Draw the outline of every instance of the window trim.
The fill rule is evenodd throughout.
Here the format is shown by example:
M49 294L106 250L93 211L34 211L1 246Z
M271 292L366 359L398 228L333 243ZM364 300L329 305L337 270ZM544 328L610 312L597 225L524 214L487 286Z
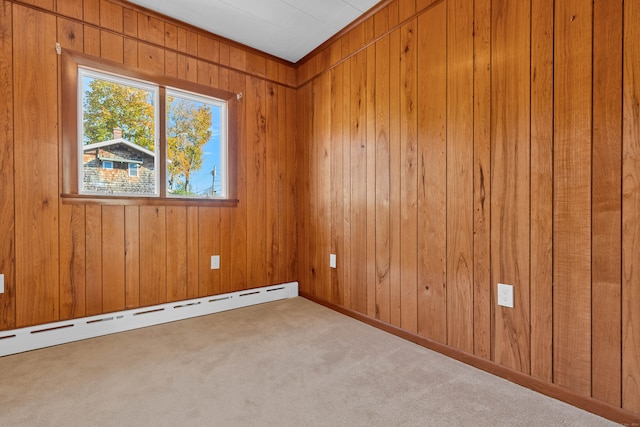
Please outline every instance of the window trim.
M128 171L128 176L131 177L139 177L139 169L138 164L134 163L129 163L127 167ZM135 171L135 175L133 174L132 173L133 169Z
M102 169L107 170L111 170L114 168L113 161L102 160ZM106 166L109 165L108 167Z
M61 197L64 203L92 203L116 205L166 205L237 206L237 181L238 117L240 97L235 93L162 75L157 73L93 57L80 53L63 49L61 56L62 140L62 188ZM167 175L166 167L159 167L159 182L158 195L132 196L119 195L79 194L78 149L79 139L78 124L78 80L80 67L93 69L99 72L110 73L129 78L146 81L158 85L160 97L166 97L166 87L220 99L227 102L227 191L226 198L204 198L168 196L166 187ZM166 165L166 111L162 102L159 111L159 165Z

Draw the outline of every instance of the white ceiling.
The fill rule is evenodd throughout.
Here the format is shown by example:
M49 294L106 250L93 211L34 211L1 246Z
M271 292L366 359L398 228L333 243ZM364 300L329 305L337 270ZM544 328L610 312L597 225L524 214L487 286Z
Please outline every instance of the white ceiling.
M356 19L377 4L380 0L128 0L133 3L193 25L210 32L289 61L295 63Z

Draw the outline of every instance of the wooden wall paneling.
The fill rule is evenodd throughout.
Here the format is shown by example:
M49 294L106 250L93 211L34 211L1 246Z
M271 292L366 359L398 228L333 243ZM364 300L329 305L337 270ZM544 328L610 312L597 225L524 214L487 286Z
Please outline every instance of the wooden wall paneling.
M124 63L124 40L122 36L118 35L105 31L100 31L101 43L101 57L108 60L120 63Z
M84 25L84 37L83 35L84 43L84 53L90 55L98 57L100 56L100 30L92 26L88 25Z
M167 272L167 301L177 301L189 298L187 293L188 287L187 283L188 261L188 255L189 253L187 233L188 226L187 211L188 208L183 206L172 206L167 208L166 216L167 240L166 270Z
M224 293L233 291L231 271L232 241L233 232L232 230L231 215L235 208L223 208L219 209L220 221L219 236L220 234L220 248L219 252L220 258L220 292ZM219 89L230 91L230 74L229 69L219 68ZM226 49L226 57L228 63L228 49ZM221 57L225 56L222 52Z
M374 22L374 37L378 38L386 34L389 30L389 10L388 6L378 12L373 16Z
M554 296L554 382L580 394L591 395L591 191L592 65L592 2L588 0L575 0L555 4L554 89Z
M367 314L367 229L366 225L367 207L366 181L367 177L367 141L366 137L367 125L367 103L366 82L367 51L361 51L350 59L351 67L351 134L350 138L351 158L351 252L351 308L359 313Z
M165 22L164 35L165 39L164 40L164 44L168 49L177 50L178 48L178 26L171 24Z
M82 52L84 49L84 39L83 37L84 33L82 24L76 21L70 20L63 18L57 18L57 39L62 48L74 50Z
M124 38L123 49L123 54L124 64L130 66L134 67L138 67L138 42L132 39Z
M102 291L103 292L102 299L103 304L102 312L113 312L125 309L125 215L124 206L103 206L102 211Z
M16 315L15 294L16 290L15 271L15 224L14 155L13 102L14 98L13 83L13 52L12 41L13 37L12 20L12 3L3 1L0 7L0 123L4 124L0 128L0 180L3 184L3 189L0 195L0 235L4 236L0 244L0 272L5 275L5 292L0 295L0 330L15 328Z
M491 131L491 0L474 1L474 152L474 261L474 354L485 359L491 359L491 345L492 303L493 299L491 273Z
M266 127L265 184L266 195L265 200L266 208L264 212L266 224L266 280L265 284L280 283L282 255L280 246L282 242L279 239L279 217L281 217L281 208L279 204L279 194L282 184L280 170L279 146L280 142L279 137L280 117L278 103L280 96L278 85L267 81L266 88L265 114L267 119ZM284 110L281 115L284 117Z
M447 102L446 83L447 77L446 56L447 12L445 2L420 15L417 20L417 67L420 71L417 86L417 98L418 144L417 148L418 172L418 226L417 235L418 241L417 334L446 344L447 336L446 293L446 253L447 229L446 194L447 190L446 155L446 116Z
M142 42L138 42L138 67L154 73L163 74L165 61L164 56L164 49Z
M623 61L624 65L623 130L623 186L622 247L623 251L622 314L622 408L640 414L640 312L638 308L640 304L640 223L638 213L640 209L640 119L638 105L640 97L640 37L640 30L636 24L640 19L640 4L636 2L624 2L624 52Z
M389 37L389 144L390 148L389 155L389 198L390 206L389 239L390 255L389 268L390 288L389 292L390 308L390 323L399 327L401 323L401 226L400 220L401 216L400 202L401 192L401 147L400 140L401 136L400 129L400 88L401 82L400 65L401 45L400 28L392 32ZM390 27L392 24L392 14L390 9ZM397 10L395 16L397 21Z
M343 132L344 124L343 110L344 98L344 72L342 64L329 71L331 80L331 160L331 253L336 254L336 268L331 270L331 302L342 305L344 301L343 297L344 279L343 272L347 262L344 253L344 219L345 215L344 204L344 178L345 172L343 168L344 144Z
M331 248L331 183L332 179L331 172L331 110L331 73L325 72L316 80L318 84L314 103L318 106L315 116L316 132L314 136L317 142L315 146L315 154L317 165L317 223L315 244L317 249L316 258L316 265L317 281L316 296L327 301L331 301L331 273L329 265L329 256Z
M553 259L552 255L553 223L553 57L554 9L552 0L532 0L531 5L531 184L531 202L530 267L531 271L530 284L531 326L531 375L551 383L553 379L553 330L552 325L553 311Z
M230 45L227 43L220 43L220 64L225 66L229 66L230 64Z
M199 208L195 206L188 206L186 214L186 260L187 264L186 291L188 299L196 298L200 295L199 291L200 275L200 257L199 214ZM225 260L221 258L221 266Z
M231 67L238 71L246 71L247 65L247 55L246 51L240 49L234 46L231 46L230 51L230 63Z
M398 5L399 0L394 0L387 6L389 13L389 27L392 28L399 24L399 20L399 3Z
M199 297L220 293L220 269L211 270L211 256L215 255L219 255L220 246L219 223L219 208L199 207L198 226L199 243L198 247L199 253Z
M285 132L281 131L280 135L285 135L284 144L281 143L281 148L284 148L285 154L286 175L287 177L285 190L280 193L281 201L279 206L284 207L285 214L279 229L282 237L286 243L286 248L285 252L287 262L285 270L288 275L286 280L287 282L297 280L298 276L297 261L298 254L297 245L298 238L297 229L297 223L299 219L297 215L298 188L297 181L297 172L298 168L296 148L298 141L295 130L299 122L297 103L296 90L288 88L285 91L284 107L280 109L286 111Z
M247 163L247 193L246 197L247 207L247 281L249 287L257 287L266 285L266 219L265 215L266 205L266 171L265 167L266 153L266 83L262 80L250 76L246 77L247 92L244 100L246 104L246 119L247 149L246 153Z
M229 267L231 271L231 282L230 286L234 289L245 289L247 285L247 211L248 204L247 195L247 134L246 128L247 118L247 100L245 96L238 105L237 130L237 140L232 143L237 144L237 165L236 174L238 205L233 209L230 215L232 235L230 236L232 244L232 251L229 262ZM246 93L246 79L241 73L231 72L229 80L230 90L237 93Z
M366 96L367 101L366 140L366 234L367 243L366 270L367 304L367 316L376 317L376 225L377 214L376 209L376 112L375 108L376 70L376 49L375 44L371 44L366 50L367 55ZM371 24L366 26L368 33L373 40L373 20L371 16L366 22Z
M83 15L85 21L96 26L100 24L100 0L84 0Z
M83 0L66 0L62 1L56 1L56 11L57 13L77 19L82 19L83 15Z
M16 327L55 321L59 319L59 289L58 180L57 77L57 56L53 45L56 35L56 20L55 16L14 4L12 13L13 27L11 33L21 35L13 38L13 95L14 109L13 120L15 204L15 279Z
M100 26L112 30L118 33L122 33L123 31L124 20L123 17L123 7L108 0L100 0Z
M85 305L86 301L85 290L85 263L86 259L85 234L85 207L81 205L74 205L60 204L60 229L59 233L60 245L60 320L86 316Z
M125 206L125 308L129 309L140 307L140 208L137 206Z
M317 110L319 102L318 95L318 81L314 80L309 85L308 97L306 101L308 104L306 117L311 117L306 128L305 140L307 145L307 150L305 154L308 164L308 173L309 177L308 181L307 196L308 205L307 212L308 223L306 244L308 257L307 271L307 284L308 288L313 295L318 295L318 279L317 275L318 263L318 250L317 246L318 230L318 195L317 191L318 175L318 169L319 163L317 157L317 152L318 141L316 136L318 112Z
M401 191L400 195L401 213L401 327L411 332L417 333L418 307L417 303L418 289L417 277L418 267L418 170L417 111L417 64L416 20L414 19L401 27L401 44L400 69L401 85L400 98L401 164Z
M146 306L158 304L166 302L166 249L167 245L166 234L166 208L159 206L140 206L140 306Z
M419 12L435 4L436 3L441 2L441 0L416 0L416 8L417 12ZM478 8L475 9L478 10Z
M375 161L375 194L375 205L371 212L375 212L375 227L373 237L375 237L375 276L373 282L375 286L375 318L390 323L390 205L390 114L389 110L390 90L389 68L390 46L390 37L384 37L375 43L375 78L373 82L375 97L375 129L374 133Z
M447 62L458 66L448 68L447 91L447 267L447 308L448 344L457 349L471 353L473 348L473 121L468 119L473 116L473 2L469 0L448 0L447 5Z
M361 23L350 31L346 37L348 42L348 51L349 55L353 54L364 46L365 42L365 30L364 25L365 24ZM317 72L314 65L311 75L313 76ZM315 66L315 58L312 58L312 62L313 62Z
M198 33L197 40L197 46L198 56L203 59L214 62L219 62L220 46L220 42L204 35Z
M266 78L266 58L263 56L256 53L250 52L246 52L246 72L253 75L257 76L261 78Z
M505 283L513 286L514 298L514 308L500 307L494 300L493 359L497 363L526 373L530 371L529 261L530 165L530 4L505 0L494 0L492 4L491 73L492 110L491 115L491 245L492 283Z
M399 19L401 23L406 20L414 16L416 11L416 0L398 0L399 15Z
M615 406L621 406L621 288L621 258L622 182L622 46L623 2L598 1L593 3L594 10L593 33L593 89L592 212L592 396Z
M138 21L137 12L133 10L128 8L123 8L123 29L124 35L132 37L137 38L138 32Z
M174 52L169 51L165 51L165 57L164 72L165 76L177 78L178 76L178 69L179 65L178 61L178 55ZM184 65L185 61L180 65Z
M165 37L164 32L164 21L160 19L141 13L137 13L137 26L139 39L145 41L152 43L159 46L164 46L164 41Z
M297 177L298 181L298 191L299 197L297 201L297 211L299 218L297 226L298 238L298 278L300 291L310 293L309 282L309 265L308 250L309 246L308 242L309 238L309 217L308 213L309 209L308 198L310 175L308 153L308 136L307 131L310 120L304 120L299 125L296 130L297 149L296 154L298 165ZM296 95L298 108L302 117L309 118L309 108L310 84L307 84L298 89Z
M352 265L351 261L352 235L352 218L351 214L352 198L351 184L352 180L351 169L352 156L351 149L352 105L352 88L351 69L352 65L351 60L344 61L338 69L342 71L342 125L343 123L342 144L342 169L343 173L342 182L343 206L343 256L337 260L337 265L341 265L340 270L342 273L342 295L343 305L348 308L352 308L351 296L352 290Z
M87 205L85 212L85 231L86 269L85 273L86 289L85 295L86 315L89 316L99 314L103 312L103 277L102 270L103 266L102 261L102 207L99 205Z

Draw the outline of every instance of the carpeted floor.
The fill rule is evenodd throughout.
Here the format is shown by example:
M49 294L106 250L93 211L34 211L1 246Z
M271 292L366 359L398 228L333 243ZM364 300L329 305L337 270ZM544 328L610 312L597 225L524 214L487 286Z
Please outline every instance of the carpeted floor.
M0 358L0 425L9 426L501 426L599 426L616 425L599 417L503 380L408 342L301 298L295 298L247 308Z

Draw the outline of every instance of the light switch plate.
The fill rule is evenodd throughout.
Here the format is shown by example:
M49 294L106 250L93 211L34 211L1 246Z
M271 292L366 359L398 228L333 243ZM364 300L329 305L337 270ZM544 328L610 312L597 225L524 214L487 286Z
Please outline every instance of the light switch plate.
M219 269L220 267L220 256L218 255L215 255L211 256L211 268L212 270Z
M0 294L3 294L4 292L4 274L0 274Z
M330 254L330 268L336 268L336 254Z
M513 286L511 285L498 283L498 305L511 308L514 308L514 301Z

